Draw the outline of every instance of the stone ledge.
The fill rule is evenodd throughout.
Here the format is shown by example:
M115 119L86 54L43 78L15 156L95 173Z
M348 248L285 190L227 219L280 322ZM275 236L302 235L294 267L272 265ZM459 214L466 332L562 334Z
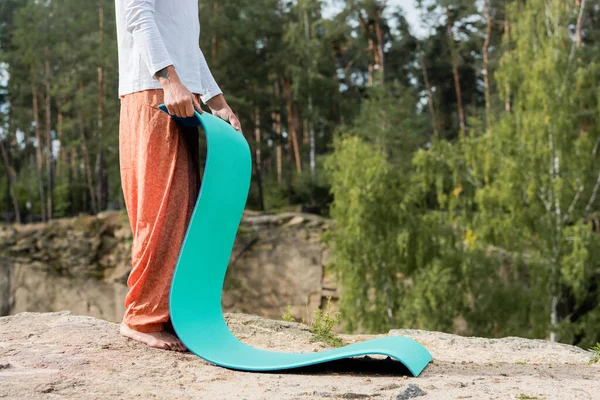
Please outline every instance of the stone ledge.
M0 225L0 315L12 314L24 311L48 312L69 309L78 313L111 320L120 320L124 311L123 300L127 291L126 282L131 270L131 232L126 213L117 211L109 211L93 216L83 216L53 220L49 222L24 225ZM309 319L326 296L337 297L334 282L328 281L324 290L324 266L328 259L328 250L321 242L322 232L331 225L331 221L315 215L292 212L277 214L246 211L237 237L225 283L223 305L226 311L245 312L278 319L290 304L295 319Z
M212 366L194 355L152 349L118 335L118 324L64 312L43 314L26 313L0 318L0 398L21 399L73 398L82 399L153 398L166 399L403 399L409 393L425 393L422 399L461 398L481 399L496 398L516 399L521 394L545 399L597 398L600 378L600 365L588 365L592 354L570 346L517 338L493 339L467 338L436 332L397 330L390 332L412 337L427 346L435 359L417 379L402 375L395 361L381 360L378 356L336 362L321 368L273 373L256 373L240 372ZM226 314L227 323L240 340L257 347L271 350L304 352L319 351L328 347L311 341L312 336L305 325L265 319L243 314ZM347 343L371 339L375 335L342 335Z

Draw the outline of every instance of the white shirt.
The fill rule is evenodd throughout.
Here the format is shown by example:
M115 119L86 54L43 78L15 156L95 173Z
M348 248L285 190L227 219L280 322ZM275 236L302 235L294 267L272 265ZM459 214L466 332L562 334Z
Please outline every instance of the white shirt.
M203 103L222 92L211 74L199 45L200 26L198 15L198 0L115 0L118 49L119 75L119 96L148 89L162 89L161 85L154 77L155 73L169 65L173 65L182 83L193 93L200 94Z

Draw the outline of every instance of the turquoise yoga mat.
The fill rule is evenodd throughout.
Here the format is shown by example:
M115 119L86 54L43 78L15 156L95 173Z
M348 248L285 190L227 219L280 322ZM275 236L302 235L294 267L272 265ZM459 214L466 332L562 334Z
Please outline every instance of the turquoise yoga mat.
M189 126L203 126L208 145L208 153L200 193L183 243L173 279L170 296L170 309L172 324L178 336L189 350L210 363L233 369L249 371L272 371L307 366L357 356L372 354L387 355L403 363L414 376L418 376L432 358L429 352L419 343L409 338L396 336L378 338L327 351L306 353L274 352L251 347L237 339L230 331L223 316L221 305L222 288L235 237L245 206L250 185L252 164L249 146L243 135L219 118L207 113L200 114L196 112L194 117L184 119L175 117L180 123ZM160 109L167 112L166 107L161 104Z

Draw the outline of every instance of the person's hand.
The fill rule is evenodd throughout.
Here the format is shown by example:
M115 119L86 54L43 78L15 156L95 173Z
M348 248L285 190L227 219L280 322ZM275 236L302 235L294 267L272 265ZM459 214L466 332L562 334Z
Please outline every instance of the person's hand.
M220 94L206 101L208 106L211 110L212 114L230 123L235 130L241 131L241 126L240 122L238 118L229 106L225 100L224 96Z
M173 66L170 66L157 72L155 76L159 81L163 88L164 96L164 103L168 110L169 114L184 118L194 116L194 109L200 113L203 112L199 103L196 98L181 82Z

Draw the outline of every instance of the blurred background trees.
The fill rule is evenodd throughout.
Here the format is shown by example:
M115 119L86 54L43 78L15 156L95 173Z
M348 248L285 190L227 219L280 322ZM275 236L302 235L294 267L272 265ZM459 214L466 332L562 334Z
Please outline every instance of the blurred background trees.
M587 347L600 340L600 251L599 234L600 144L599 61L600 8L590 0L414 0L421 17L419 35L396 1L375 0L327 2L316 0L200 0L201 46L215 76L240 119L254 155L254 175L248 208L270 211L298 208L332 217L336 226L327 236L334 255L331 267L341 284L343 319L348 330L378 331L401 326L488 336L514 335L552 339ZM111 0L65 1L3 0L0 6L0 211L4 220L24 223L123 208L118 165L118 79L114 6Z

